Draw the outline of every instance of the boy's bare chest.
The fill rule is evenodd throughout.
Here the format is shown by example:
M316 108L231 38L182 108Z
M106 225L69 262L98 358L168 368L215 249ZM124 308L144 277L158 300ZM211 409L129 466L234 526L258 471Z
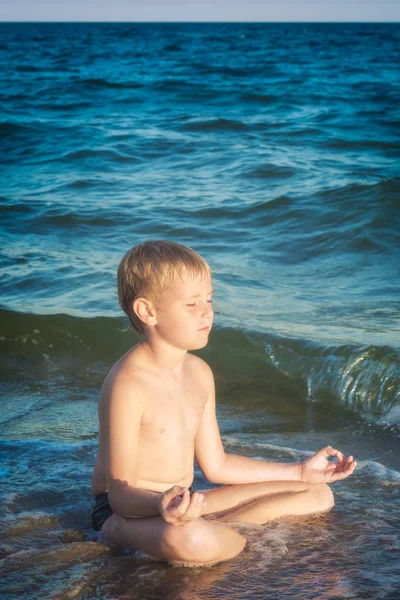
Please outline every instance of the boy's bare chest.
M204 389L196 389L188 384L188 385L178 387L165 385L152 390L142 421L141 430L141 435L148 439L154 439L154 441L162 442L163 437L171 439L171 437L177 439L193 439L199 427L207 397Z

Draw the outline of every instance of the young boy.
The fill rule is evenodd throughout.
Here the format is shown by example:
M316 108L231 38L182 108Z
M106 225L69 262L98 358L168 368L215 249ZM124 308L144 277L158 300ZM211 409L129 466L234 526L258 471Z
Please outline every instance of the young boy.
M351 455L347 458L329 445L302 463L276 463L224 453L216 417L214 379L210 367L198 357L187 352L206 347L213 320L211 271L206 261L190 248L168 241L147 241L129 250L122 259L118 271L118 290L120 303L134 329L142 333L144 339L118 360L105 379L99 401L99 448L92 480L92 489L96 502L92 515L93 527L102 531L102 540L111 544L140 551L158 560L203 565L231 559L243 550L247 540L228 525L229 521L262 524L285 515L300 515L329 510L334 504L333 495L327 484L346 477L353 472L356 464ZM206 479L223 487L191 493L195 457ZM328 462L329 456L337 456L337 462Z

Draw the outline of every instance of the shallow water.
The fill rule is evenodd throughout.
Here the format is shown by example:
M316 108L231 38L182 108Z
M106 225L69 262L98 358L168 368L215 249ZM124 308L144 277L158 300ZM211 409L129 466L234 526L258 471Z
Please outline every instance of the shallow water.
M215 598L266 599L398 599L400 595L400 478L399 441L400 406L399 285L399 163L400 85L397 71L400 25L240 24L0 24L0 154L1 192L0 284L1 420L0 461L2 520L0 527L0 598L104 599ZM152 238L165 238L190 245L203 254L213 268L216 318L208 347L198 353L212 366L216 379L219 421L226 451L271 460L295 461L330 443L359 461L353 477L333 485L337 504L328 515L282 520L262 527L238 525L250 541L242 555L228 563L204 569L170 567L136 555L121 555L98 544L89 522L91 504L90 477L97 446L97 398L102 381L113 362L139 338L122 330L126 325L117 302L115 280L117 263L130 244ZM197 468L196 485L207 485Z

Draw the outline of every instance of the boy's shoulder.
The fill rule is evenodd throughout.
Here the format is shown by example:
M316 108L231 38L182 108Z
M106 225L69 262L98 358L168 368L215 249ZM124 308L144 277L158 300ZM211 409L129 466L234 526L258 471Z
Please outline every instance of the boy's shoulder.
M121 357L113 366L108 373L103 384L103 390L109 392L116 388L141 390L143 392L152 387L158 378L146 368L146 364L141 360L140 353L136 353L134 349ZM188 352L185 359L188 373L196 380L200 380L207 385L212 385L214 377L212 370L206 361L199 357Z
M200 375L201 377L209 379L213 379L213 373L211 368L207 362L201 358L194 354L188 353L187 356L188 365Z
M111 390L129 388L145 388L146 376L145 370L135 354L134 349L131 349L118 360L110 369L103 382L103 390L110 392Z

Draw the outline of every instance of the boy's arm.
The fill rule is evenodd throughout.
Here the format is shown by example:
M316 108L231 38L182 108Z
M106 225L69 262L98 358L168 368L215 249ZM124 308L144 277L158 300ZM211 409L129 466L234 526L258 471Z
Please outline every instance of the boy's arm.
M139 436L141 421L144 412L145 398L140 386L125 376L119 376L110 384L105 384L105 389L101 392L110 395L104 405L103 417L105 421L106 441L107 478L109 501L114 512L124 518L145 517L160 514L159 501L160 494L135 487L137 480L137 472L136 468L138 456Z
M215 391L214 377L211 369L204 361L201 366L204 370L203 377L208 387L208 400L204 409L200 426L195 439L195 457L205 477L213 483L228 484L250 483L273 480L300 480L300 463L285 463L269 462L233 454L229 454L224 451L216 416Z
M216 416L214 379L211 368L204 362L204 377L209 389L208 400L203 412L202 420L195 441L195 453L196 459L203 473L208 480L214 483L225 484L251 483L255 482L292 480L310 483L332 482L346 477L352 473L357 464L351 455L346 459L341 452L327 446L305 461L296 463L288 463L270 462L238 455L225 453L222 443ZM328 462L329 456L337 456L338 462Z

